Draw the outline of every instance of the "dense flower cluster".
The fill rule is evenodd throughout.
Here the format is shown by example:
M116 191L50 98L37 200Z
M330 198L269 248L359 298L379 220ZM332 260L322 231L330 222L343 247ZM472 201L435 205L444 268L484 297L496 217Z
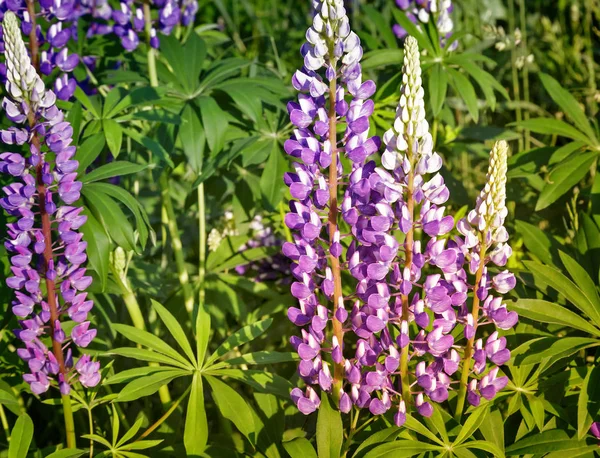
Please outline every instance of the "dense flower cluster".
M367 157L376 152L379 146L379 138L368 138L369 119L374 107L373 101L369 99L375 91L375 84L371 81L363 82L360 61L363 53L358 36L350 30L349 21L342 0L315 0L313 24L307 33L307 41L301 49L305 66L293 76L293 85L299 91L298 102L289 102L288 108L292 122L296 128L293 137L285 143L285 151L298 161L294 163L295 172L286 174L285 179L294 200L290 202L290 211L285 218L285 223L294 233L294 243L286 243L283 247L284 254L293 261L292 273L296 281L291 286L292 293L299 301L299 308L291 307L287 313L292 322L303 327L301 337L292 337L292 343L302 359L299 368L300 375L309 386L306 394L297 389L291 393L301 411L307 414L319 407L319 399L310 385L319 384L324 390L330 390L334 381L328 364L323 357L323 352L329 352L339 369L343 363L342 348L338 337L326 342L325 330L330 320L345 322L348 316L340 293L339 270L327 265L327 256L335 267L342 253L337 220L337 188L333 182L344 174L339 155L343 152L352 163L353 169L360 168ZM347 127L339 149L337 139L331 136L339 122L347 122ZM346 392L340 393L342 410L349 411L351 402ZM336 315L332 318L327 307L320 302L324 299L335 304ZM334 187L332 195L329 187Z
M515 277L506 270L493 276L487 270L489 262L503 267L510 252L504 227L507 144L499 141L491 153L487 183L477 201L476 207L458 227L462 237L449 238L455 219L444 214L449 192L440 173L442 158L433 151L433 142L426 119L418 44L412 36L406 39L401 95L393 127L384 136L385 149L380 166L368 158L379 149L378 139L368 137L374 83L361 81L359 41L350 30L341 1L316 1L313 25L307 34L308 43L302 48L304 68L293 77L294 87L300 91L298 103L292 102L288 105L292 122L297 128L284 147L295 160L295 173L284 176L293 198L285 222L294 232L295 243L284 244L283 251L293 262L292 294L299 300L299 307L290 307L288 317L302 329L301 336L291 339L300 356L299 373L308 386L306 392L294 388L292 398L305 415L319 407L318 387L337 398L341 412L348 412L353 405L379 416L394 407L396 424L403 424L410 404L422 415L431 416L434 403L447 400L454 375L462 373L461 388L470 404L478 404L481 396L490 399L506 385L507 379L498 375L498 367L511 357L504 337L493 331L485 341L476 338L478 326L493 324L507 330L517 322L516 312L508 312L500 297L515 286ZM326 172L333 162L344 189L340 212L350 231L344 262L340 262L344 251L336 217L338 188L332 189L332 175ZM354 278L352 290L336 296L336 263ZM346 174L338 160L332 160L332 152L344 152L352 167ZM340 143L329 138L341 121L348 126ZM467 343L460 346L453 336L458 325ZM322 68L336 94L334 99L318 70ZM342 368L341 380L331 373L331 361L335 369ZM346 311L343 300L352 301L351 312ZM344 87L352 97L348 105ZM341 332L336 331L336 323L342 323Z
M77 41L77 20L86 10L73 0L68 1L58 0L43 0L35 3L40 5L35 15L35 21L33 21L25 1L6 1L0 2L0 16L9 11L15 13L21 20L22 32L28 36L32 32L33 22L37 23L35 33L40 47L39 68L44 75L48 75L57 70L59 74L55 80L54 91L59 99L68 100L73 96L77 83L71 74L80 61L79 54L69 52L67 44L72 40ZM5 64L0 64L0 74L5 83L6 68ZM39 23L42 18L46 20L49 25L48 29L43 29ZM87 65L93 65L93 58L83 58ZM6 47L2 41L0 48L4 53Z
M431 20L435 21L436 27L437 28L442 46L446 43L447 40L451 37L453 29L453 22L450 16L453 10L452 0L396 0L396 5L405 12L408 18L416 25L425 24ZM400 25L395 23L393 30L397 37L401 39L406 37L409 33ZM456 49L456 41L451 48Z
M85 292L92 280L83 266L86 260L86 243L78 229L87 221L80 208L72 205L79 199L82 184L76 180L78 164L73 158L77 149L71 144L73 130L55 104L56 94L45 89L44 84L32 65L23 41L17 17L11 12L6 12L3 22L7 76L7 94L2 103L7 117L18 126L0 131L1 142L28 153L8 152L0 154L0 172L14 177L14 182L4 187L0 205L14 220L8 224L6 248L11 255L12 276L7 279L7 285L16 291L11 311L20 319L21 329L14 332L26 347L18 349L19 356L28 363L30 372L23 377L34 393L39 394L48 390L54 377L62 394L68 394L72 383L77 379L86 387L94 386L100 381L99 365L84 354L74 366L70 343L86 348L96 334L86 317L93 305ZM66 315L76 323L68 337L63 328L62 320ZM48 349L42 341L43 336L49 336L52 343L52 349Z
M143 3L132 0L121 1L118 9L112 10L105 0L100 8L90 12L94 20L88 32L88 37L96 34L103 35L113 33L119 38L124 49L131 52L136 49L140 42L138 34L145 30L145 21L143 7ZM198 0L152 0L149 5L157 10L157 18L153 20L150 32L150 45L157 49L159 45L156 29L165 34L170 34L174 27L178 25L187 26L193 23L196 14L198 10Z

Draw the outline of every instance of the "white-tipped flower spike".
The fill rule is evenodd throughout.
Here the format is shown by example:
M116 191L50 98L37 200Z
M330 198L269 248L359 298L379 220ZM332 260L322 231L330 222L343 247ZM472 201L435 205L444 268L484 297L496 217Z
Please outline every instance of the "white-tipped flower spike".
M482 241L488 249L494 243L502 244L508 240L507 232L503 225L508 212L505 204L506 196L506 182L508 147L507 141L497 141L490 154L489 163L485 186L478 197L475 208L469 212L467 219L462 221L458 226L461 233L466 236L467 246L472 247ZM481 238L475 236L476 230L481 234Z
M416 166L421 169L418 173L432 173L438 171L441 166L441 158L433 150L432 135L428 132L429 126L425 116L424 91L422 85L421 68L417 41L414 37L408 36L405 42L405 51L400 101L397 108L394 126L385 133L384 138L386 149L382 156L382 165L389 170L394 170L402 166L405 174L409 172L411 168Z
M18 19L13 12L7 11L4 16L3 21L3 26L7 73L7 80L6 87L14 102L21 102L26 101L29 106L35 111L37 107L46 108L51 106L55 103L56 98L53 92L45 90L45 85L37 73L30 60L27 50L23 41ZM10 115L12 102L5 100L6 108Z

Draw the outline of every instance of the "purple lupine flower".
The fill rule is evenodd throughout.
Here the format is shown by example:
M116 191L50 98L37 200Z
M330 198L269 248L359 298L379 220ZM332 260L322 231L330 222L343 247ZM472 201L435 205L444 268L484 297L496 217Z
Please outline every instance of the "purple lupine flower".
M600 440L600 422L595 422L591 425L590 429L590 433Z
M404 11L409 20L420 28L420 24L425 24L432 20L434 21L440 37L441 46L444 46L452 35L454 26L450 14L453 10L452 0L396 0L397 7ZM400 25L396 23L393 27L393 31L399 39L404 39L409 33ZM451 45L450 50L454 50L457 46L457 41Z
M363 82L360 61L363 53L358 36L350 30L349 21L342 0L315 0L313 23L306 35L308 40L301 48L305 66L292 77L293 86L300 92L297 102L290 102L288 106L291 122L296 127L293 137L284 143L286 152L295 159L293 173L286 173L284 178L294 200L290 201L290 212L285 217L285 223L294 233L294 242L284 243L283 253L293 261L292 274L296 281L291 286L292 295L299 301L299 307L291 307L288 312L289 319L302 328L301 337L292 337L292 343L302 359L298 372L311 389L310 394L317 393L310 387L318 385L325 391L335 391L341 411L349 412L352 402L356 404L369 395L364 390L359 393L356 388L359 380L351 386L351 393L346 392L339 379L334 382L330 367L333 362L336 377L347 371L349 380L360 374L357 367L346 367L343 352L342 324L349 316L344 305L339 276L342 248L337 218L337 180L345 175L339 159L340 153L344 153L352 163L352 176L360 174L366 159L379 148L379 139L368 137L369 118L373 111L373 102L369 100L376 88L372 81ZM346 132L341 140L331 137L331 127L341 122L347 122ZM333 321L337 331L328 345L324 331L329 321ZM302 412L310 413L306 407L307 401L296 393L292 397ZM389 402L382 398L379 405L374 404L372 410L377 412L389 409ZM381 322L374 318L368 324L376 329ZM326 360L330 354L332 362Z
M293 198L284 222L295 232L294 242L283 245L283 251L293 262L292 272L295 280L290 289L300 305L289 309L288 318L303 330L290 341L300 355L299 374L311 390L304 394L297 388L292 397L304 414L312 412L319 406L313 401L316 385L338 397L340 411L349 412L349 402L378 416L396 406L395 423L401 426L411 405L423 416L431 416L434 404L447 401L453 378L464 372L473 379L464 387L466 400L475 405L483 395L488 400L506 385L506 378L498 375L498 367L511 357L504 338L494 331L485 342L476 338L478 326L493 323L500 329L509 329L517 323L517 314L507 310L500 297L515 286L514 276L506 270L489 279L486 266L490 262L503 266L510 254L503 222L505 217L506 145L499 142L492 152L487 184L474 211L458 226L463 237L446 238L454 227L454 219L444 212L449 193L439 172L443 160L434 150L426 119L418 44L412 36L406 39L401 95L393 127L383 136L386 147L379 166L369 158L379 147L378 139L368 138L368 122L373 103L368 100L375 90L371 82L362 83L358 64L341 68L341 87L336 86L335 106L328 107L328 86L318 71L323 68L329 83L339 75L328 51L338 49L337 58L356 52L346 20L333 2L317 2L313 26L307 34L310 45L303 46L304 69L293 77L293 84L301 92L297 103L287 104L296 131L284 148L294 159L295 172L284 176ZM351 311L347 310L342 297L335 298L334 260L343 258L344 252L336 218L327 236L323 234L325 220L331 221L330 184L332 163L336 165L334 177L344 179L345 187L340 209L343 219L350 226L349 243L341 266L354 277ZM336 151L344 151L352 166L347 173L332 159L329 135L330 116L346 120L346 132ZM342 323L346 339L354 338L355 355L344 354L344 339L337 334L325 335L329 320ZM341 387L332 382L330 364L343 373ZM453 337L454 328L460 324L467 345L461 349L461 341ZM469 310L467 304L470 293L479 307ZM320 34L331 30L346 33L340 37ZM329 23L334 17L342 22L333 26ZM347 101L344 88L354 97ZM488 360L495 366L486 373Z
M71 144L73 130L55 104L56 96L53 91L47 91L31 63L22 38L17 17L10 11L4 14L3 27L6 52L7 94L2 104L9 119L19 125L0 132L3 143L13 145L27 145L23 152L0 153L0 172L12 176L15 182L3 188L4 196L0 201L0 205L15 220L7 225L6 249L11 254L12 276L7 279L7 285L16 291L11 310L20 318L21 329L14 332L25 345L16 352L28 365L31 372L23 377L36 395L48 390L53 379L63 394L68 394L78 372L83 386L93 386L99 382L99 365L81 357L74 371L70 343L84 347L88 345L96 333L85 320L92 305L84 291L92 283L83 266L87 259L85 252L87 246L78 230L86 221L82 208L71 206L79 197L81 183L75 180L78 163L73 158L77 149ZM79 323L67 337L61 323L67 314ZM42 341L47 335L52 343L52 349L48 349Z

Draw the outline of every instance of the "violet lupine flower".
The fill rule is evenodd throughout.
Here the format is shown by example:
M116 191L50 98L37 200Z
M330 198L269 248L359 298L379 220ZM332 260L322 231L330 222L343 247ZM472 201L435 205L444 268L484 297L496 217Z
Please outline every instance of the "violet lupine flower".
M40 72L45 75L50 75L53 71L57 70L59 74L56 79L54 91L58 98L62 100L69 100L73 95L78 83L70 75L80 62L78 54L68 52L67 44L72 40L77 42L77 21L80 15L76 0L44 0L39 2L40 8L36 15L36 35L40 46L39 65ZM12 2L8 1L0 3L0 17L10 10L21 19L21 28L24 34L29 35L33 26L29 12L23 2ZM43 17L49 25L44 34L39 22ZM0 75L5 76L5 67L0 70Z
M600 422L595 422L591 425L590 429L590 433L595 436L599 441L600 439Z
M102 15L92 15L92 26L88 32L88 36L114 34L119 38L124 49L130 52L136 49L140 42L139 34L145 31L145 20L143 10L143 2L137 2L133 0L122 0L117 8L111 11L107 5L107 12L103 10ZM159 40L157 34L157 30L168 36L177 25L188 26L193 23L198 9L198 0L154 0L149 3L151 7L158 9L157 15L158 19L153 21L150 31L150 45L155 49L159 47Z
M485 186L477 199L476 206L467 216L458 222L457 228L463 237L456 240L471 274L475 274L475 283L473 289L476 295L473 309L470 313L464 306L459 316L474 324L473 335L479 325L493 323L497 328L505 330L514 327L519 319L516 312L507 310L506 304L502 302L501 296L513 289L516 283L514 275L505 269L491 278L486 265L492 263L499 267L505 266L513 251L508 244L508 233L503 224L508 213L505 203L508 144L504 141L498 141L491 152ZM474 373L479 374L484 371L486 359L498 366L507 362L510 358L510 352L506 347L506 339L498 336L498 332L494 332L488 337L484 347L482 339L476 340L473 356L474 362ZM508 383L507 377L496 378L497 368L493 368L490 373L479 381L473 379L468 385L468 401L476 406L479 402L479 394L488 399ZM473 344L473 336L468 336L469 344ZM480 302L483 317L479 316L479 306ZM466 366L463 370L470 370Z
M440 42L443 47L452 35L453 29L453 22L450 16L453 10L452 0L396 0L396 5L405 12L407 16L415 25L426 24L431 20L435 21L436 27L440 37ZM404 39L409 33L400 25L396 23L393 27L393 31L399 39ZM458 43L454 42L451 46L450 50L456 49Z
M363 82L360 61L363 53L358 36L350 30L349 21L342 0L315 0L313 23L306 35L308 39L301 49L305 67L295 73L291 82L299 92L298 101L287 104L291 120L296 128L293 137L284 143L286 152L296 160L293 165L295 172L286 174L284 178L293 198L284 222L294 233L294 242L283 244L283 253L293 261L291 270L295 281L291 286L292 295L298 299L299 307L291 307L288 312L289 319L302 328L301 335L292 337L291 342L301 359L298 372L308 387L305 395L299 388L293 391L292 398L303 413L308 414L317 408L320 401L314 387L319 386L326 391L335 390L331 366L337 366L335 370L340 376L344 369L343 344L340 333L328 339L324 332L331 320L339 330L348 317L334 271L342 253L337 217L337 179L344 174L339 159L341 151L351 160L355 173L364 163L365 159L378 149L380 139L368 137L369 118L373 111L373 102L369 100L376 87L372 81ZM339 142L330 136L330 127L344 121L348 124L343 139ZM334 393L339 399L339 408L348 413L352 404L348 393L342 391ZM329 225L324 224L329 212Z
M375 416L394 409L396 425L402 425L412 404L420 415L431 416L434 404L447 401L454 374L461 374L461 347L451 333L460 323L466 342L462 372L474 376L464 393L469 403L478 404L481 396L489 400L506 385L507 378L498 375L498 367L511 357L504 338L494 331L486 340L476 339L478 326L493 323L502 330L515 325L518 316L489 291L504 294L515 286L514 276L505 270L489 281L485 267L490 260L500 266L510 254L502 224L505 218L506 144L499 143L492 152L489 179L476 208L459 228L466 239L446 237L454 227L453 217L444 214L449 192L439 171L443 161L435 151L426 118L418 46L415 38L407 37L400 99L393 127L384 136L386 148L382 156L382 168L367 159L378 147L379 142L366 136L372 104L360 96L364 93L371 95L370 82L360 84L361 90L349 89L354 98L349 106L340 96L336 97L336 118L347 115L345 152L352 164L341 206L342 219L351 227L351 239L343 266L355 278L352 310L349 314L340 300L333 316L321 300L332 301L334 284L326 259L327 254L340 258L343 251L338 230L323 243L322 229L328 198L328 182L323 170L330 162L325 97L327 87L313 70L326 65L328 76L335 76L319 51L337 48L318 45L312 30L347 30L343 27L329 27L316 10L315 24L307 35L314 47L304 48L305 68L293 78L294 86L309 93L288 107L294 124L298 127L293 138L285 144L287 153L300 160L294 164L296 171L285 178L294 199L285 223L296 232L294 244L284 244L284 253L294 261L292 293L301 305L289 308L289 319L302 328L302 335L291 339L301 358L299 373L310 389L305 393L294 389L293 398L305 415L318 408L316 386L338 396L340 410L347 413L352 407L367 408ZM344 344L337 336L324 335L330 319L343 323L346 339L353 338L354 357L343 354ZM344 378L340 393L334 391L328 358L344 367ZM482 301L482 316L467 307L470 291L478 305ZM470 281L464 262L477 281ZM471 355L474 362L473 375L470 368ZM486 241L485 250L476 241ZM486 373L488 361L494 366Z
M4 144L20 148L24 152L7 152L0 154L0 172L12 176L15 182L3 188L4 196L0 201L0 205L14 219L8 226L5 247L10 254L12 276L7 279L8 286L16 291L11 310L20 320L21 328L14 333L26 346L17 350L18 355L28 364L30 372L23 377L36 395L48 390L53 378L62 394L68 394L72 383L78 378L84 386L95 386L99 380L99 364L89 361L89 357L82 357L74 367L70 345L71 341L78 347L87 347L96 334L86 317L93 305L85 292L92 280L83 266L86 260L86 244L78 230L86 221L81 208L72 205L78 200L82 184L76 180L78 162L72 158L77 150L71 145L73 130L55 104L56 96L52 90L46 91L44 84L32 65L22 38L17 17L11 12L6 12L3 21L7 75L7 95L2 104L8 118L18 126L0 131L0 138ZM76 324L68 337L62 328L62 321L68 315ZM41 339L47 336L52 342L52 349L48 349ZM55 156L54 163L48 161Z

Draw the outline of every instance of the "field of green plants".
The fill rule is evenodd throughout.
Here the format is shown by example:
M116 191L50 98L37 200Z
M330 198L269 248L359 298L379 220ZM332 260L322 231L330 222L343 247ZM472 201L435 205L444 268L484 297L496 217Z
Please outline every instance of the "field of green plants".
M568 458L600 456L600 88L600 0L0 0L0 143L0 458L152 457L381 458L487 457Z

